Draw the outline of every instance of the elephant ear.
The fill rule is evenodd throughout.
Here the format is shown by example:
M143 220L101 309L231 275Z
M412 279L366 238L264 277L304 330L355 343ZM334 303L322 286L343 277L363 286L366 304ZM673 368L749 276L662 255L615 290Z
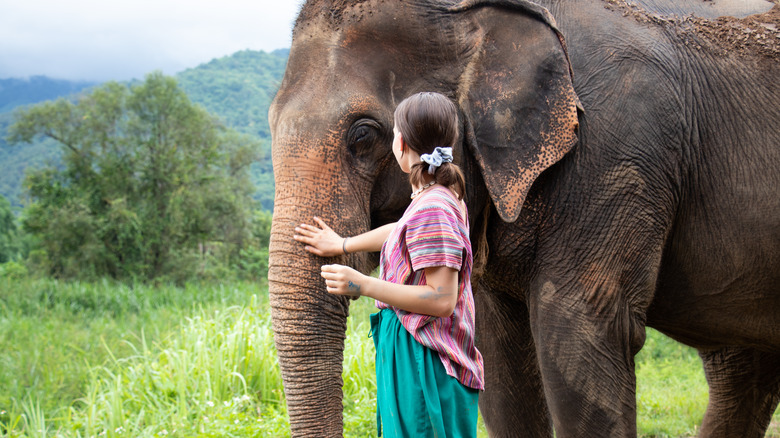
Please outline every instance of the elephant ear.
M564 40L547 10L533 3L506 0L480 1L471 0L460 3L449 11L467 15L470 59L459 82L458 100L465 116L465 139L481 170L490 195L502 220L512 222L517 220L525 199L535 179L545 170L561 159L577 143L578 111L581 107L572 85L572 74Z

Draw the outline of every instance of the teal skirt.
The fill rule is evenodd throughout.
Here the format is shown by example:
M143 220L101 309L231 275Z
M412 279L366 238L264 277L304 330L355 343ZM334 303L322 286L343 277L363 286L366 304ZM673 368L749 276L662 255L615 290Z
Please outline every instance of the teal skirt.
M371 315L371 331L376 349L377 403L377 423L380 437L383 431L386 437L476 437L476 426L478 414L478 399L479 391L462 385L456 378L448 375L437 353L421 345L403 326L392 309L383 309L378 313Z

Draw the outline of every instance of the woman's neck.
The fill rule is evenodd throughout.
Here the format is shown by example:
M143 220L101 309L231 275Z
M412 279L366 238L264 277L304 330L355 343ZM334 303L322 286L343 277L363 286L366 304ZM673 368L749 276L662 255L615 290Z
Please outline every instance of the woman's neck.
M411 199L415 198L427 189L435 185L436 181L432 179L430 179L426 184L413 186L413 191L411 195Z
M416 183L412 185L412 190L415 191L419 190L421 188L426 185L430 186L434 184L435 184L435 180L431 177L424 176L421 183Z

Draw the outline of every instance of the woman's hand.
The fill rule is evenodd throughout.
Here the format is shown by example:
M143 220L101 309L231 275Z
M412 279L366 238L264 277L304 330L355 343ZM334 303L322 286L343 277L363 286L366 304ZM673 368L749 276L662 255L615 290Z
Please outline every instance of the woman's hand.
M349 267L336 264L331 265L323 265L321 268L321 276L325 279L328 293L353 297L357 297L362 296L367 282L370 278Z
M327 293L348 296L354 298L365 296L395 307L411 312L439 317L447 317L451 316L456 306L459 292L458 271L450 267L442 266L425 268L426 284L422 285L408 285L392 283L364 275L349 267L337 264L321 266L321 275L325 280Z
M297 241L306 245L304 249L318 256L325 257L330 257L339 255L343 253L342 247L344 239L333 231L327 224L317 217L313 217L319 227L307 224L302 224L294 229L296 234L292 237Z

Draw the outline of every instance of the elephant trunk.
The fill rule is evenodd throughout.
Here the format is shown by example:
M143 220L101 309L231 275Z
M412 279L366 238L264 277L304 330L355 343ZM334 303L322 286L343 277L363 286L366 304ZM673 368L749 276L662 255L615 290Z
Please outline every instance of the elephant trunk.
M306 251L304 245L294 240L295 227L303 223L312 223L314 215L321 218L338 233L347 236L370 230L370 203L372 184L368 178L349 178L353 168L340 153L344 120L350 120L346 115L333 122L330 109L338 106L338 100L329 102L291 97L291 92L314 96L322 91L318 88L307 91L304 84L287 89L283 84L270 108L269 119L272 131L272 153L276 193L269 251L269 292L273 327L279 363L284 385L292 435L296 437L341 437L343 432L342 377L344 343L346 335L349 298L327 293L321 270L322 264L341 263L364 272L369 271L368 256L359 254L329 258L318 257ZM337 93L325 93L335 99ZM317 101L319 109L310 106Z
M281 372L283 378L292 435L296 437L321 437L342 436L342 367L348 302L345 298L327 294L319 269L327 260L307 254L301 245L293 240L294 227L304 221L310 221L313 214L301 213L300 203L289 203L281 202L275 209L270 246L269 271L269 291L275 340Z

